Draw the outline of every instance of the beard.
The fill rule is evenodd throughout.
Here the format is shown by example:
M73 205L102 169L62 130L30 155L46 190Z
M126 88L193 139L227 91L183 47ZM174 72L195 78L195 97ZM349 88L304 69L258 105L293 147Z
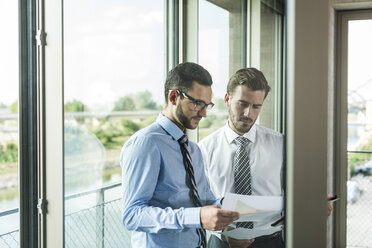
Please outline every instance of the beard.
M242 134L246 133L250 130L252 126L255 122L256 121L248 117L242 116L239 117L235 115L233 111L229 107L229 115L231 123L237 132L241 133ZM246 121L250 122L248 124L241 122L240 124L239 121Z
M192 117L190 117L188 118L183 111L181 104L178 104L176 108L176 116L181 125L182 125L186 128L190 129L194 129L198 126L197 125L193 126L191 122L191 121L194 117L203 118L197 115Z

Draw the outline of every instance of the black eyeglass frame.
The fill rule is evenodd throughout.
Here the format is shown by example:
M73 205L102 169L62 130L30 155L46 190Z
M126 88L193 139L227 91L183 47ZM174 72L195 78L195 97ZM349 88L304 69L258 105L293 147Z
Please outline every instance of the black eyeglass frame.
M200 111L204 109L205 107L207 110L211 110L215 104L212 102L208 104L201 100L194 99L194 98L188 95L184 92L177 90L176 91L180 96L189 100L195 105L195 109L194 110Z

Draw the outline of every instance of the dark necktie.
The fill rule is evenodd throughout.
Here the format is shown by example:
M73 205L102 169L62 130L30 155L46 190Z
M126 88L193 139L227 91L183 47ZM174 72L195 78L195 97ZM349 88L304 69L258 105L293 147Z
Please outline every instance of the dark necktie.
M251 185L251 174L248 154L246 148L248 145L248 139L241 136L238 136L235 140L238 146L235 156L234 161L234 177L235 193L239 194L250 195L252 194ZM254 224L251 222L237 222L237 227L249 228L252 229Z
M190 154L188 150L188 140L187 135L183 135L178 141L179 142L183 158L183 161L186 172L186 184L190 190L190 198L192 199L193 203L196 207L202 207L201 201L198 193L196 183L195 184L194 172L191 159ZM206 248L206 234L204 229L198 229L199 232L201 236L202 242L202 246Z

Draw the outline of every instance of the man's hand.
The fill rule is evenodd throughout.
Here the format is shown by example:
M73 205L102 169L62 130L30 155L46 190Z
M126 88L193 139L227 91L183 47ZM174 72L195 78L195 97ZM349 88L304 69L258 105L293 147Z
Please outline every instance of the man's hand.
M234 239L230 237L226 236L224 236L224 237L226 241L229 245L230 248L244 248L248 247L253 243L255 239L246 239L242 240ZM231 230L234 228L228 227L224 230L227 231Z
M333 210L333 206L332 203L328 203L328 216L330 216ZM333 194L328 194L328 198L332 198L333 196Z
M201 208L200 214L201 224L203 228L208 230L215 231L224 229L226 227L234 221L238 219L239 219L240 216L238 212L226 210L222 210L222 209L216 206L205 206Z

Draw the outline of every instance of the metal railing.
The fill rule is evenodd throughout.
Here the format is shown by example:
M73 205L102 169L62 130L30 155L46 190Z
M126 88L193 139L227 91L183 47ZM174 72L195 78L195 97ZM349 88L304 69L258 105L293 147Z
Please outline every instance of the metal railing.
M372 203L372 169L366 167L362 170L363 166L371 163L371 159L372 151L348 151L348 154L361 154L360 160L365 162L358 162L364 165L357 170L358 165L354 167L353 172L348 182L347 189L347 247L350 248L354 247L365 248L372 248L372 238L370 230L372 229L372 214L370 214L370 207Z
M114 183L100 188L69 195L65 197L65 203L66 207L70 207L69 213L65 213L65 247L70 248L89 248L93 247L98 248L108 248L131 247L130 240L130 232L126 230L122 224L121 209L121 197L112 199L105 201L106 195L110 190L114 190L121 186L121 183ZM19 247L19 230L14 230L0 235L0 248L12 248ZM0 217L3 217L18 213L18 208L5 211L0 213ZM70 204L73 200L75 203Z

